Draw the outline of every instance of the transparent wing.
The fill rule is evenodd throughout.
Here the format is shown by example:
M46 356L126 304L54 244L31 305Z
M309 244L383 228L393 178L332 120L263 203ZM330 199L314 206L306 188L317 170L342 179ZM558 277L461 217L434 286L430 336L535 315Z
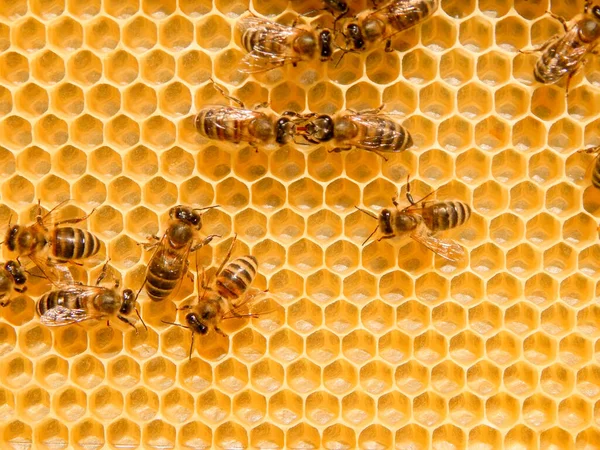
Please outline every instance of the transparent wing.
M348 117L358 126L366 127L370 132L352 144L356 146L367 150L382 151L393 151L391 147L397 147L406 141L405 139L408 132L406 129L395 122L381 115L373 114L354 114Z
M62 326L98 318L98 316L93 316L84 310L80 309L70 309L63 306L58 306L48 310L41 316L40 320L43 325L50 326Z
M455 241L448 239L441 239L433 236L426 227L427 226L421 225L411 236L414 240L422 244L438 255L444 258L455 262L465 258L465 252L463 247Z
M39 270L41 272L41 276L46 278L57 287L74 284L74 280L70 271L66 265L60 264L43 257L39 257L35 255L30 255L29 258Z
M238 27L243 34L248 33L253 35L252 39L241 39L245 42L251 43L253 46L246 45L247 55L242 59L240 71L244 73L257 73L267 71L288 64L300 61L299 57L294 55L292 43L298 31L293 27L283 25L264 19L252 16L241 19L238 23Z
M252 312L252 307L261 301L265 300L265 298L268 292L254 288L249 288L242 298L233 305L228 311L223 314L222 320L247 317L255 317L259 315Z

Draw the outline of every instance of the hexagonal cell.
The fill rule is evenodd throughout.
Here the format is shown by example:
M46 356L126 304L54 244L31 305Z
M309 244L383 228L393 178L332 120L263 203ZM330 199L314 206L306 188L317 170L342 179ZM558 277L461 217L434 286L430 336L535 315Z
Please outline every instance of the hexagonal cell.
M474 70L474 65L472 57L466 52L460 49L454 49L442 55L439 68L441 78L447 83L454 86L457 86L465 83L472 79Z
M16 52L9 52L0 55L0 68L2 68L0 75L3 81L7 83L16 85L24 83L29 79L30 70L28 61L26 57Z
M437 70L437 64L432 54L428 50L422 49L416 49L404 55L402 62L402 71L404 78L411 83L420 84L425 84L431 81L435 78Z
M480 396L486 396L493 395L499 388L501 381L501 374L499 368L489 362L490 361L483 360L470 367L467 372L467 383L470 389Z
M467 148L472 143L473 135L473 129L471 123L458 116L454 116L440 123L438 130L438 134L437 141L445 150L453 152L459 152Z
M275 394L270 398L268 407L269 411L269 416L273 421L282 425L290 425L302 418L303 404L302 398L293 392L288 390L281 390Z
M140 53L148 51L156 45L157 41L157 28L155 23L141 16L138 16L126 24L123 31L123 43L132 50Z
M531 99L531 111L534 115L543 120L552 120L562 115L565 108L565 100L564 89L554 86L542 86L535 90Z
M70 132L70 136L76 145L88 148L95 147L101 145L103 141L103 126L102 122L90 115L86 114L79 117L72 122Z
M579 197L574 187L567 183L563 182L550 187L546 194L546 208L553 214L559 217L568 216L572 214L580 208L579 203Z
M59 146L65 144L69 137L68 126L66 122L50 113L39 120L35 125L34 130L34 134L36 139L49 146Z
M466 442L466 437L464 433L461 429L449 424L445 424L434 430L432 436L432 448L442 448L447 447L451 448L464 449Z
M560 237L560 226L557 220L549 214L544 212L527 221L527 227L526 236L529 241L541 248L546 248L556 242Z
M69 117L77 116L83 112L84 106L84 98L83 91L79 87L69 83L62 83L55 89L51 91L52 104L61 115Z
M353 429L340 424L335 424L325 429L322 433L322 444L324 448L356 448L356 437L355 432Z
M106 56L104 60L105 64L105 74L109 80L118 85L126 85L134 81L138 77L139 65L137 59L132 55L124 50L118 50Z
M510 192L510 208L521 216L526 217L532 215L542 207L543 203L543 193L536 185L529 181L523 181L512 188Z
M231 41L232 31L228 22L222 17L218 15L206 15L203 19L198 22L196 28L196 38L199 45L206 50L213 52L225 48Z
M47 92L37 85L33 83L30 83L20 88L15 94L14 100L15 106L18 110L28 116L38 116L45 113L48 108L49 101ZM13 102L10 98L10 93L7 92L9 101ZM10 109L5 112L9 113Z
M523 418L527 425L536 428L545 428L553 423L556 419L556 406L553 400L540 394L536 394L526 399L523 405Z
M45 28L43 24L34 18L29 18L13 26L13 43L23 51L29 53L37 51L43 48L46 43Z
M153 50L145 54L141 62L141 73L144 80L154 84L163 84L171 80L175 73L175 61L174 57L160 50Z
M480 56L477 60L477 75L480 81L487 85L494 86L505 83L510 77L511 64L507 54L494 51L490 51Z
M567 110L570 116L577 120L594 119L598 113L598 95L595 91L591 90L589 86L580 86L570 90L569 95L567 100L568 104Z
M88 50L83 50L71 56L67 64L67 69L70 78L82 85L93 85L100 79L102 72L102 64L99 58L90 51Z
M548 145L557 151L563 153L580 149L583 145L583 139L581 127L578 123L567 118L562 118L554 123L550 128L548 134Z
M457 95L457 108L460 114L469 119L474 119L485 115L491 111L492 107L492 100L491 95L488 89L476 82L472 82L460 88L456 95Z
M449 400L449 414L451 419L458 425L464 427L468 427L480 422L483 416L483 405L481 400L476 396L468 392L465 392Z
M489 21L482 17L474 16L462 22L461 22L459 30L459 41L463 47L472 52L480 52L485 50L491 46L493 41L493 34L492 25ZM461 15L465 11L461 4L460 9ZM459 2L453 2L456 4Z
M496 24L495 32L496 42L502 49L510 52L514 52L524 48L528 45L528 27L525 21L516 16L512 16L500 20Z

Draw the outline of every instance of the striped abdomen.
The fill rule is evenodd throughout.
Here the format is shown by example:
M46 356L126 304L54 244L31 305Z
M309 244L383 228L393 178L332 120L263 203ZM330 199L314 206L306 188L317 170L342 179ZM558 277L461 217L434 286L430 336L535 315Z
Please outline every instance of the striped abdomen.
M439 0L395 0L387 8L386 14L390 25L398 31L402 31L408 29L429 18L437 9L439 5Z
M551 38L555 41L549 45L539 57L534 68L534 76L537 81L541 83L548 84L555 83L568 73L574 71L581 62L586 53L581 47L587 45L578 38L577 26L575 27L564 36Z
M100 243L99 239L89 232L82 229L71 227L60 227L52 230L51 241L52 254L56 259L63 260L76 260L88 258L98 253L100 249Z
M349 117L352 122L356 127L356 133L354 137L350 139L348 143L358 148L380 152L399 152L405 150L413 145L412 137L408 131L400 124L381 115L369 114L365 115L361 114L357 114Z
M257 273L258 265L256 258L250 255L246 255L238 258L230 262L221 272L217 278L216 283L218 294L229 300L233 300L242 297L253 281Z
M167 299L174 291L187 271L187 259L182 255L187 255L187 251L177 251L166 248L160 248L154 255L150 261L147 269L145 289L150 299L154 301L161 301Z
M594 167L592 171L592 184L595 188L600 189L600 155L596 157L596 158Z
M45 312L58 306L62 306L68 309L74 310L75 309L80 309L85 310L87 306L86 303L86 297L70 291L56 290L57 291L52 291L46 294L39 299L36 305L36 309L39 316L43 316Z
M242 44L245 50L250 53L257 49L261 49L261 52L276 55L284 55L288 50L288 46L282 43L281 39L275 39L277 31L279 30L275 29L271 31L266 20L264 26L261 28L255 28L251 27L245 30L242 35Z
M195 120L195 124L198 131L204 136L210 139L238 143L243 141L247 142L251 142L255 140L262 140L263 132L267 140L273 132L273 126L265 115L259 112L238 108L223 106L213 106L201 110L198 114Z
M432 232L447 230L460 226L468 220L471 214L471 208L465 203L458 201L445 201L443 202L436 202L423 208L421 214L426 225Z

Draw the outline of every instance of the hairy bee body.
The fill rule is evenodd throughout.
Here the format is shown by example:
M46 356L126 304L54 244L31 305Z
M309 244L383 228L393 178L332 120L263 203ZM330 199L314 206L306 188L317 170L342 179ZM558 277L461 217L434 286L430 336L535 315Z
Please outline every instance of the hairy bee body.
M101 247L100 240L90 232L82 229L71 227L59 227L51 230L50 239L50 247L53 257L58 260L68 261L69 260L78 260L90 258L98 253Z
M380 229L384 235L390 235L407 233L417 229L422 222L431 233L447 230L461 226L470 218L471 212L470 206L463 202L457 201L442 201L440 202L424 202L423 207L413 210L409 207L401 210L395 209L383 209L379 216L379 224Z
M133 291L129 289L125 289L120 293L117 282L114 288L95 286L71 285L47 293L36 302L36 310L43 324L50 326L61 326L92 319L105 319L116 318L132 326L135 325L127 318L135 309L135 301Z
M187 272L188 268L188 264L187 257L183 258L180 249L174 249L167 246L159 248L159 249L149 262L146 277L146 291L150 299L154 301L160 301L169 297L177 287Z
M196 129L204 136L210 139L235 143L246 142L255 144L260 143L265 144L270 142L274 137L274 126L273 121L265 113L229 106L213 106L202 109L196 116L195 123Z
M255 257L250 255L246 255L235 259L227 264L216 279L216 289L219 295L231 302L242 297L251 285L257 273L258 267L258 263Z
M26 287L24 286L27 280L25 272L21 267L20 264L15 261L7 261L4 265L0 266L0 306L6 306L11 300L4 300L14 291L21 293L26 291Z
M436 11L439 6L439 0L393 0L384 7L371 11L365 11L357 16L358 17L346 26L346 35L351 42L355 50L362 50L368 46L373 44L377 44L390 39L392 35L416 26L426 20ZM388 41L387 45L389 49L390 44Z
M325 29L317 31L305 26L287 26L268 20L252 16L248 16L239 20L237 26L241 34L241 44L248 53L243 59L241 71L247 73L256 73L266 71L289 64L295 65L302 61L307 61L318 57L323 61L330 60L333 50L333 37L331 31Z
M569 28L563 19L563 25L565 29L565 34L561 36L552 36L541 48L542 52L534 68L534 76L537 81L546 84L556 83L566 75L571 76L580 68L584 58L595 50L600 40L600 6L592 6L592 12L588 13L589 4L586 4L586 12L575 19Z

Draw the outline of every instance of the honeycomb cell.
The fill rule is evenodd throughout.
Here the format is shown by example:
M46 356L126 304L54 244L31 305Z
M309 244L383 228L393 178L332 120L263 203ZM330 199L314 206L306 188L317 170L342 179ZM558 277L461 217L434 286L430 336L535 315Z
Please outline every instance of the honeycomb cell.
M104 60L105 66L105 75L109 80L118 85L126 85L132 82L137 78L139 70L139 64L137 59L131 54L124 50L118 50L106 56Z
M404 55L402 62L402 72L405 79L412 83L421 84L425 84L431 81L435 78L437 70L434 57L429 51L421 49L416 49Z
M89 50L82 50L72 55L67 63L67 70L69 78L83 86L87 86L95 84L101 78L102 72L102 64L100 59ZM59 78L57 74L55 77Z
M548 274L540 273L528 279L525 285L525 298L538 306L555 300L558 294L558 285Z
M570 116L574 119L579 120L597 117L598 111L597 101L598 97L596 93L587 86L580 86L569 91L569 96L567 100L567 110Z
M469 54L460 49L454 49L442 55L439 68L441 78L448 84L454 86L462 85L472 79L474 71L474 62Z
M19 53L15 52L11 52L0 55L0 75L3 81L9 84L18 85L28 81L30 72L29 64L27 58Z
M479 52L487 50L491 45L493 41L493 31L491 23L485 18L474 16L462 22L461 22L459 30L459 41L463 47L472 52Z
M175 73L175 61L174 57L160 50L152 50L145 54L141 62L140 72L144 80L152 84L160 85L166 83L172 79Z
M578 124L567 118L563 118L555 122L550 128L548 134L548 145L557 151L562 153L579 149L583 146L583 140L582 131Z
M531 112L540 119L548 121L560 117L565 109L565 97L563 89L556 86L543 86L536 89L533 94L531 100Z
M113 445L126 447L131 446L136 447L140 445L141 441L141 433L139 425L125 418L121 418L109 425L107 430L106 437L107 441Z
M131 50L141 53L145 52L151 49L156 45L158 32L155 23L141 16L140 15L126 24L123 31L123 43Z
M232 33L230 24L222 17L217 15L208 15L198 22L196 29L196 38L199 45L206 50L213 52L224 49L230 42Z
M438 128L438 135L437 139L439 144L447 151L455 152L459 152L467 148L472 143L473 135L473 129L471 123L458 116L453 116L441 123ZM485 131L483 128L479 128L478 136L481 136ZM488 142L493 145L493 140ZM487 147L488 151L491 147Z
M508 56L502 53L495 51L490 51L480 56L477 60L477 75L480 81L490 86L496 86L505 83L510 77L510 71L511 65Z
M266 174L268 165L268 157L266 153L260 150L255 150L251 148L245 148L236 153L233 162L233 170L240 178L251 182L259 180L261 178Z
M457 97L457 109L460 114L469 119L475 119L485 115L491 111L493 102L490 93L487 88L477 83L469 83L459 89L456 95Z

